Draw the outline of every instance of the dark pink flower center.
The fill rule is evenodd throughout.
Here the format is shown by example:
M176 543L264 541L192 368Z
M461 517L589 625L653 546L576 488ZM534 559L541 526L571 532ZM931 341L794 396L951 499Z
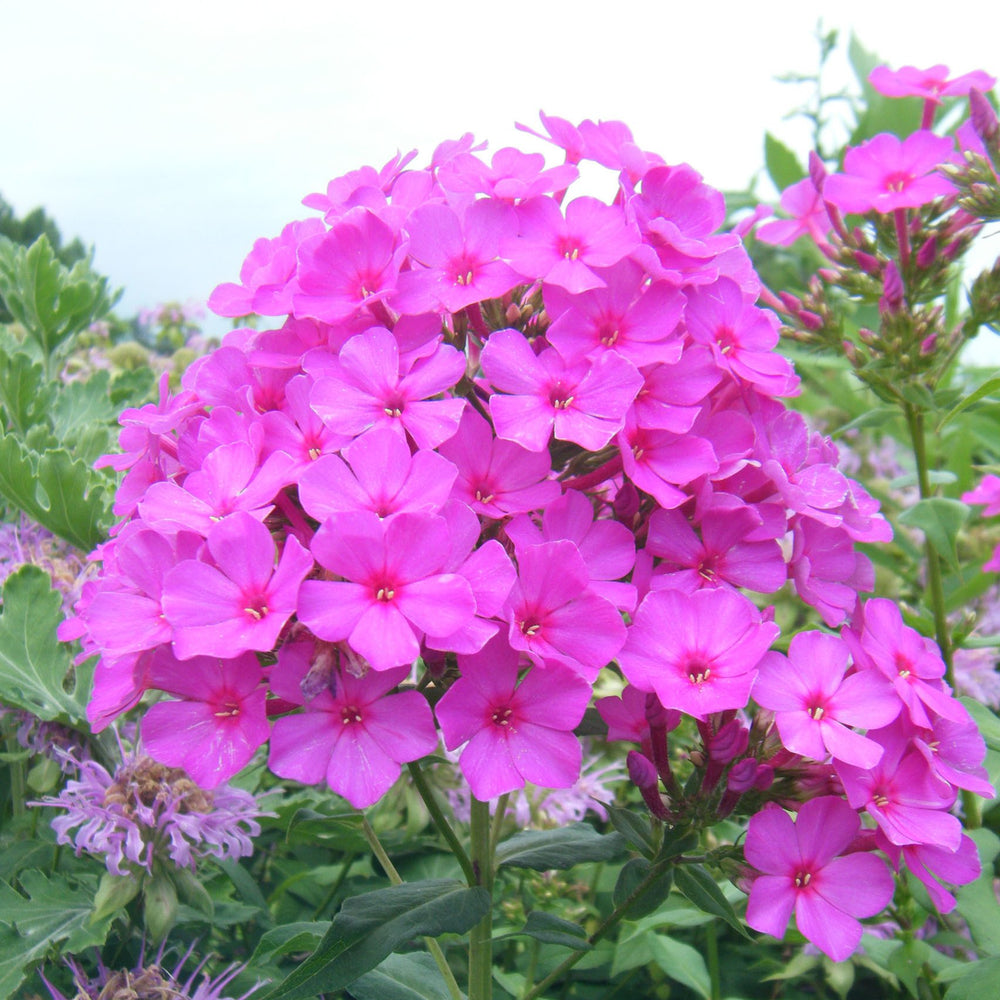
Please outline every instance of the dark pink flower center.
M507 729L511 726L510 718L513 711L511 707L507 706L499 706L492 711L490 718L492 723L499 727Z
M343 725L355 725L362 723L362 717L359 707L352 705L348 705L341 708L341 714Z
M575 397L572 393L572 389L567 388L560 381L549 388L549 400L554 409L567 409L573 402Z
M808 887L813 875L808 871L803 870L796 873L794 880L795 888L804 888Z
M913 179L911 174L904 172L896 172L889 175L885 180L885 190L892 192L902 192L912 183Z
M688 675L692 684L700 684L709 680L710 676L710 666L701 659L693 659L688 666Z
M254 621L261 621L269 612L265 595L245 595L244 599L246 602L243 608L243 612Z

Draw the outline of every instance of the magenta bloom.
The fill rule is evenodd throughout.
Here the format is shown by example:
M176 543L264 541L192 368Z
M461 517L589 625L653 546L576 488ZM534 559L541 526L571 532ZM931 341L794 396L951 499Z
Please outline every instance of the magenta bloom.
M448 526L443 517L403 512L384 522L374 512L336 514L327 520L314 537L312 547L318 561L342 581L309 580L303 585L299 601L299 619L319 637L334 642L345 640L378 671L413 663L419 654L419 641L425 632L443 637L461 629L475 616L476 602L469 584L462 576L442 571L453 547Z
M873 728L886 725L897 717L902 706L890 685L873 671L863 671L845 676L849 659L849 649L838 637L818 632L803 632L792 638L788 658L773 652L764 657L752 695L758 704L775 712L775 720L784 746L803 756L822 762L829 753L836 759L862 767L873 767L882 756L882 746L853 731L850 727Z
M571 441L592 452L603 448L622 427L629 406L642 386L642 377L631 363L614 352L605 352L596 361L567 365L553 348L536 355L523 335L516 330L499 330L492 335L482 353L482 367L488 380L498 392L491 397L489 407L498 436L515 442L532 451L546 449L551 433L561 440Z
M755 236L762 242L789 247L801 236L808 235L816 244L824 244L831 227L831 223L822 196L817 190L811 178L806 177L785 189L781 195L779 205L791 218L768 221L756 229Z
M296 705L305 704L306 712L278 718L272 734L269 766L277 775L313 785L325 780L332 790L346 799L356 808L364 808L378 801L400 775L400 764L421 758L438 748L437 737L428 703L421 694L415 691L387 694L407 677L408 667L376 672L372 670L359 679L342 670L336 677L334 687L322 690L306 703L301 685L311 665L311 646L298 643L284 651L273 671L270 687L279 698Z
M485 801L524 786L526 782L549 788L569 788L579 777L582 754L581 743L571 730L580 722L592 691L588 682L559 665L536 666L518 683L518 654L499 636L479 654L460 658L462 675L436 705L436 712L448 750L467 743L458 761L475 798Z
M764 622L756 608L745 598L731 590L702 590L690 595L671 590L649 592L637 610L626 643L618 658L627 680L641 690L655 692L663 707L677 709L702 720L714 712L743 708L748 701L759 661L780 630L773 622Z
M860 820L854 810L840 798L825 796L804 802L794 823L788 814L774 805L751 817L745 847L746 860L760 872L751 887L746 920L752 928L781 939L793 910L799 931L834 961L843 961L855 951L863 932L858 918L874 916L890 902L895 884L885 864L874 855L863 853L842 854L861 830Z
M937 167L948 160L954 148L951 138L939 137L926 130L919 130L903 140L889 133L883 133L848 151L845 157L843 173L830 175L824 185L823 197L845 213L863 213L871 211L886 214L898 209L915 208L954 193L955 189L943 175L937 172Z
M264 676L256 656L248 652L236 658L196 657L182 662L177 660L165 649L154 656L150 671L150 686L177 696L180 700L160 701L149 707L142 721L142 736L145 747L154 758L173 767L182 767L201 787L212 788L233 776L249 762L257 748L268 740L269 730L265 709L266 690L262 683Z
M924 70L911 66L904 66L894 72L885 65L874 67L869 76L869 82L878 92L891 97L919 97L939 104L941 97L967 95L971 87L986 93L995 86L997 80L982 71L975 71L950 79L947 65L938 64Z
M218 523L208 535L207 546L216 565L196 560L183 560L166 574L163 597L164 614L174 629L174 651L181 660L200 655L230 658L250 650L270 651L296 606L300 585L313 566L313 559L294 537L286 538L280 560L275 568L275 543L266 527L246 512L238 512Z

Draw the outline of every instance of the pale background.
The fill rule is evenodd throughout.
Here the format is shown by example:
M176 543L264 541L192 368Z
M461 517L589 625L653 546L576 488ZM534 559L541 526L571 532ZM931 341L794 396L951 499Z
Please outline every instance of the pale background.
M0 192L20 214L43 204L67 237L96 245L96 267L126 289L122 314L166 300L206 299L217 282L234 280L254 238L275 235L286 222L309 215L299 200L337 175L364 164L381 165L398 150L421 149L421 165L439 141L471 131L494 149L510 144L545 150L545 145L512 129L514 120L536 125L538 110L574 120L618 118L630 125L639 144L673 162L688 161L718 188L744 188L763 163L763 130L769 129L805 153L808 133L782 116L807 96L806 90L775 82L777 74L815 69L817 22L858 39L892 66L947 63L955 74L981 68L1000 76L1000 3L939 4L841 0L835 6L805 2L743 3L638 0L599 4L515 0L352 4L314 0L174 0L168 3L62 0L0 1L3 64L0 73ZM832 88L851 79L842 53L830 69Z

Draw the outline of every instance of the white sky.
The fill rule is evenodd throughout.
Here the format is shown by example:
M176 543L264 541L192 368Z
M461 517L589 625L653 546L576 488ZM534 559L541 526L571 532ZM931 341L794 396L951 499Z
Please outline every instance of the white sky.
M1000 3L969 0L949 8L929 1L841 0L835 5L800 2L729 3L724 0L633 0L629 3L445 0L362 4L328 0L176 0L138 3L107 0L0 0L3 106L0 122L0 192L20 214L43 204L68 238L78 235L97 248L96 266L126 290L122 313L167 300L205 299L218 282L236 279L243 258L257 236L274 236L286 222L311 214L299 202L331 178L366 163L379 166L400 149L419 148L425 158L439 141L471 131L495 149L508 144L545 148L512 128L515 120L535 125L538 109L573 120L618 118L630 125L640 145L674 162L688 161L717 187L743 188L761 164L765 128L802 147L808 136L782 118L806 93L773 80L786 71L810 72L816 65L815 25L851 32L892 66L947 63L955 73L981 68L1000 76ZM847 79L842 56L832 83Z

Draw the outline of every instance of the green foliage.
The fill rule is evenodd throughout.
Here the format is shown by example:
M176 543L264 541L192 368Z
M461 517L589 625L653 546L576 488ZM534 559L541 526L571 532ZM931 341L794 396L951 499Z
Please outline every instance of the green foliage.
M30 711L41 719L62 721L79 724L85 722L90 672L85 666L71 672L71 660L68 647L56 640L55 631L62 618L60 597L53 589L48 575L38 567L26 565L8 578L3 586L3 607L0 613L0 702Z
M606 861L620 856L625 851L625 839L618 833L601 835L591 826L580 822L556 829L541 831L526 830L515 835L502 843L495 852L498 868L526 868L538 871L562 870L583 862Z
M92 270L90 258L78 261L69 269L62 264L47 236L43 235L28 249L0 236L0 297L15 321L21 325L39 352L49 374L53 373L53 362L58 353L72 338L111 310L122 293L109 291L107 278L98 275Z
M768 175L777 189L781 191L806 177L807 173L792 150L768 132L765 136L765 162Z
M109 927L109 920L92 921L92 903L96 886L85 883L74 885L59 876L48 877L41 872L32 870L22 872L19 878L22 893L0 881L0 1000L6 1000L19 986L27 972L53 949L60 948L68 953L77 953L104 943Z
M355 1000L451 1000L451 994L431 956L416 954L394 955L389 956L374 969L351 983L350 991Z
M350 897L344 904L314 953L281 982L258 996L257 1000L294 1000L344 988L378 965L390 954L414 938L422 935L435 936L446 933L464 933L480 921L491 905L489 894L480 888L469 888L455 880L429 880L421 883L408 883Z

